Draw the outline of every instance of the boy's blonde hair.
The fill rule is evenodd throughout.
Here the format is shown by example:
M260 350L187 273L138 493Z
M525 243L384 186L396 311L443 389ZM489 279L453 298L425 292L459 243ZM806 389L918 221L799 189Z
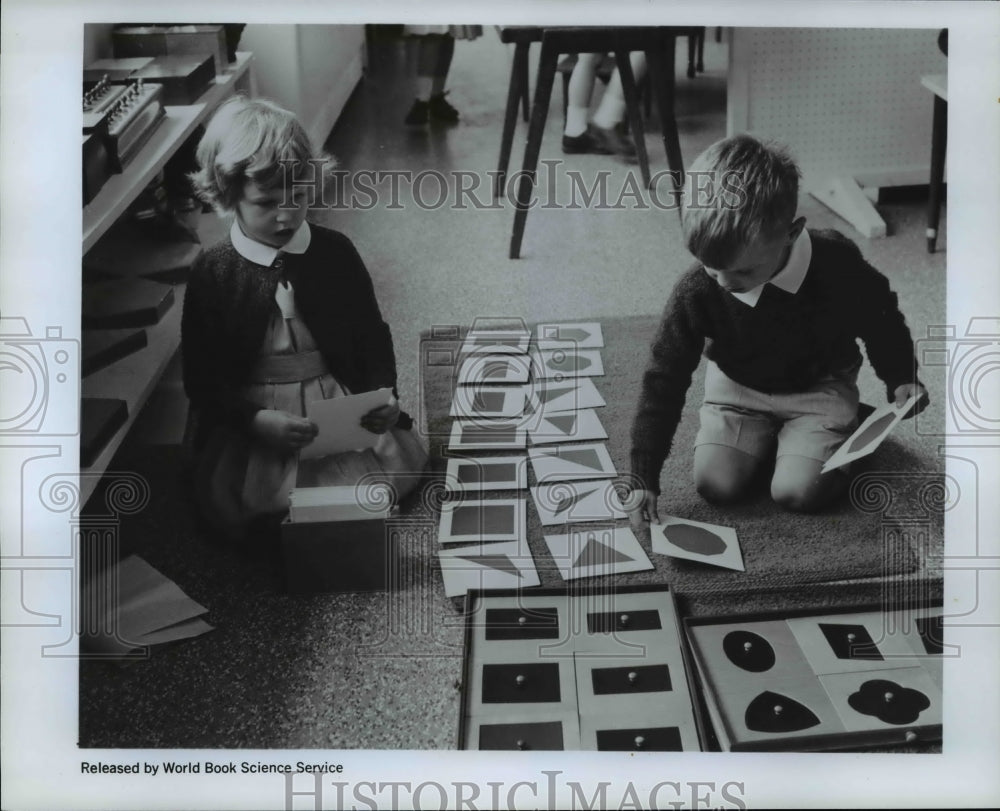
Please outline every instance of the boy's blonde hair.
M740 134L717 142L706 149L694 162L688 171L682 208L682 227L688 250L708 267L726 269L743 250L761 238L773 238L791 226L796 213L800 172L795 162L783 147L774 143L765 143L747 134Z
M266 99L250 99L237 95L220 106L209 123L197 149L198 170L190 175L196 194L220 212L233 212L241 198L246 182L251 181L266 189L284 186L286 171L291 171L294 179L307 184L317 171L324 179L336 165L328 155L314 149L307 132L293 113ZM314 166L306 165L311 160Z

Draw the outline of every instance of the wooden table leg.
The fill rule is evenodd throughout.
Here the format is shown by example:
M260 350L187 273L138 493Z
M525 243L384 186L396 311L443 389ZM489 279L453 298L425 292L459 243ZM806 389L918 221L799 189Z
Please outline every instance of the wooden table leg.
M936 95L934 101L932 132L931 167L926 235L928 252L933 253L936 248L937 235L942 197L947 137L947 101Z
M496 176L495 174L493 193L495 198L500 197L505 187L506 175L509 164L519 102L527 109L528 61L530 42L516 42L509 84L502 135L501 147Z
M615 54L616 64L619 70L629 123L645 189L651 185L648 156L645 143L643 126L637 90L630 62L630 53L626 50L616 49Z
M674 110L675 82L674 72L675 56L675 37L667 33L662 39L661 47L647 50L648 73L650 77L652 91L655 95L661 126L662 136L668 165L675 192L679 193L683 186L684 171Z
M509 258L514 259L520 258L520 250L537 167L552 89L554 83L559 53L551 43L543 40L535 92L522 171L518 182L514 226L510 244Z

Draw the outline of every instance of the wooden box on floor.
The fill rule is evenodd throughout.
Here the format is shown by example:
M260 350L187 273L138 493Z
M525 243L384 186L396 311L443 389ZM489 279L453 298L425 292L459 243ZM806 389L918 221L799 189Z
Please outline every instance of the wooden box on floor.
M387 520L391 512L391 506L364 502L364 488L352 486L332 486L328 487L298 487L292 491L289 515L281 525L281 544L288 592L295 593L383 591L389 587L391 569L397 552L393 533L387 531Z

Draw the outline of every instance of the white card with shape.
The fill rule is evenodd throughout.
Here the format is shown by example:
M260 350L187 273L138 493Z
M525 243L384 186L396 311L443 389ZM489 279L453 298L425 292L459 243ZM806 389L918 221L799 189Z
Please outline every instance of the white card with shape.
M542 413L537 425L529 433L532 444L537 445L564 442L589 441L608 439L608 435L593 408L574 412Z
M524 355L484 351L475 352L465 357L461 364L457 379L457 385L521 384L529 381L532 363L530 355Z
M606 406L605 401L590 378L583 377L558 382L554 379L542 380L535 380L530 389L525 409L525 414L533 414L538 410L547 413L573 411Z
M478 458L449 458L445 479L446 488L452 492L464 492L490 490L518 490L527 488L527 470L528 462L526 456L501 456Z
M513 541L521 544L524 552L528 551L526 536L526 499L521 498L479 500L475 499L447 502L442 505L439 529L439 542L443 544L452 543L479 543L497 541Z
M917 401L919 397L913 396L900 407L889 404L875 410L823 465L822 469L824 473L843 466L855 460L866 456L874 452L902 418Z
M450 411L450 416L468 419L495 418L511 418L520 417L524 411L527 394L527 386L456 386Z
M629 527L622 528L582 529L565 535L543 536L558 569L565 580L588 577L649 570L655 568Z
M603 442L594 444L546 446L527 449L538 484L547 484L559 481L572 481L584 479L602 479L613 478L618 474Z
M576 522L585 522L608 521L627 517L612 481L608 480L592 480L577 482L563 482L533 487L532 492L535 505L543 525L555 525Z
M588 323L575 323L566 323L538 324L536 338L538 345L541 349L574 347L579 349L596 348L602 348L604 343L601 324L596 322Z
M706 563L712 565L741 571L745 570L741 551L735 530L727 527L668 516L662 519L662 526L650 525L653 552L668 556Z
M361 418L371 410L391 403L394 398L391 388L383 388L375 391L316 401L307 404L306 416L318 425L319 432L316 438L299 452L299 459L310 459L347 451L359 450L372 447L378 442L380 436L363 428L360 423Z
M604 369L600 351L596 349L563 349L547 350L543 349L533 355L533 373L536 378L562 380L591 376L604 376Z
M446 596L451 597L461 596L471 589L517 588L539 586L540 581L532 556L524 552L518 542L506 542L447 548L438 554Z
M526 432L517 422L482 420L471 421L454 420L448 448L458 450L517 450L524 449L526 445Z

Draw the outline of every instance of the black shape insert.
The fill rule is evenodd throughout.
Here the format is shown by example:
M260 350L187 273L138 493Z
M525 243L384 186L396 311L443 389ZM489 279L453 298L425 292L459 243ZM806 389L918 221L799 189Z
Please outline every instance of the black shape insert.
M939 655L943 653L944 629L943 615L917 617L916 624L926 653Z
M512 750L545 751L560 750L564 749L562 723L557 721L511 724L484 724L480 726L479 750Z
M606 668L595 668L592 672L592 682L595 695L622 694L670 691L672 687L668 665L652 665Z
M765 638L755 633L743 630L737 630L729 633L723 638L723 649L726 655L733 664L745 670L752 672L764 672L773 667L776 661L776 656L773 648Z
M820 720L809 708L794 699L766 690L752 700L745 713L745 724L748 729L759 732L782 733L800 731L819 724Z
M661 629L659 613L655 608L649 610L627 611L619 611L600 613L588 613L587 618L588 634L632 631L651 630L657 630Z
M559 637L558 612L557 608L538 608L526 609L513 608L509 609L487 609L485 636L487 640L556 639Z
M524 663L520 664L483 664L483 703L516 703L559 702L561 698L558 663Z
M904 687L892 681L883 679L873 679L863 683L857 692L848 697L848 704L859 713L873 716L886 723L897 725L909 724L917 720L921 712L930 706L930 701L926 695L918 690Z
M842 659L873 660L882 661L883 657L864 626L851 624L834 624L818 623L819 627L837 658Z
M499 481L508 481L513 480L516 474L515 464L511 463L481 463L477 464L468 464L460 466L458 470L458 481L463 484L482 483L491 483Z
M680 733L678 727L654 727L616 730L597 730L596 734L597 742L597 750L602 751L683 751Z

